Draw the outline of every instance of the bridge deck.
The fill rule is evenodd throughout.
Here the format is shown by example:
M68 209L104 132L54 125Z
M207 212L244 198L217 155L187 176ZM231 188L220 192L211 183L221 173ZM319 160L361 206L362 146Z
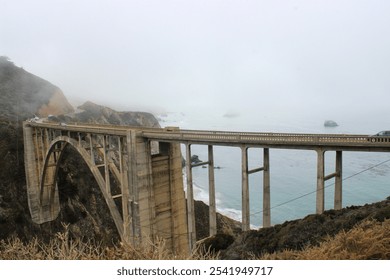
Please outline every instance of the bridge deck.
M321 148L328 150L361 151L386 152L390 151L390 137L386 137L352 134L318 134L296 133L247 132L218 131L198 130L184 130L177 128L158 128L136 127L94 124L69 124L62 126L58 124L46 123L30 123L31 126L77 132L112 135L121 135L125 136L129 129L138 131L141 136L150 140L185 143L213 145L238 146L278 148L295 149L316 149Z

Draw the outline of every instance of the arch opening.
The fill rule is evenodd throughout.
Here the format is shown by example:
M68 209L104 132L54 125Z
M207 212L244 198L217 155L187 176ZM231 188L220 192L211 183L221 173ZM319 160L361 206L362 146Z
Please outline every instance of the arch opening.
M105 191L102 185L102 180L104 186L104 170L91 163L90 156L87 151L83 148L73 139L66 136L60 136L53 140L46 155L40 182L40 194L41 204L45 205L45 198L49 197L52 204L54 197L58 196L59 210L58 214L59 218L51 222L55 227L59 226L63 223L69 224L69 229L75 238L89 239L93 238L104 243L114 243L120 240L123 223L114 220L116 216L122 218L121 198L113 200ZM120 191L119 184L112 174L109 178L112 192L115 193ZM112 210L114 204L117 213L112 216Z

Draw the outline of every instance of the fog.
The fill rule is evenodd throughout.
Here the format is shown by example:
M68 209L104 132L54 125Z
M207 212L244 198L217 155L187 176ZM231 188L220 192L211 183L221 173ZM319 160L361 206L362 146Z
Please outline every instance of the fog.
M88 100L120 110L142 110L154 112L192 110L242 113L260 110L269 115L280 114L287 117L297 114L328 116L349 116L357 119L369 116L383 117L387 115L390 95L390 1L368 0L293 0L289 1L275 0L199 0L175 1L171 0L107 1L0 0L0 55L8 56L15 64L59 86L71 102L76 105Z

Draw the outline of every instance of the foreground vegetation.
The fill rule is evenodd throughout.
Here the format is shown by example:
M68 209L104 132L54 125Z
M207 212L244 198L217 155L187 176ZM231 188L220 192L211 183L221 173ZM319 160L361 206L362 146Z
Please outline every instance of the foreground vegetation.
M332 238L329 237L318 246L306 247L303 251L295 250L287 250L270 254L263 255L263 259L290 260L373 260L377 259L386 260L390 259L390 218L381 222L374 220L365 220L347 232L343 231L340 232Z
M59 233L48 243L42 243L37 238L25 244L18 238L13 238L6 240L0 241L0 259L47 260L150 260L168 259L170 260L181 259L217 259L219 254L213 254L207 251L193 253L191 256L181 255L174 255L165 249L164 242L159 242L156 244L149 244L136 248L126 244L122 244L112 247L106 247L96 244L92 241L86 242L82 242L79 240L71 240L67 230L63 233ZM356 260L381 259L390 259L390 220L388 219L381 222L374 220L366 220L357 225L349 231L342 231L333 237L328 238L318 246L307 247L303 250L286 250L269 254L265 254L260 257L261 259L282 260L310 260L314 259L327 260L351 259Z

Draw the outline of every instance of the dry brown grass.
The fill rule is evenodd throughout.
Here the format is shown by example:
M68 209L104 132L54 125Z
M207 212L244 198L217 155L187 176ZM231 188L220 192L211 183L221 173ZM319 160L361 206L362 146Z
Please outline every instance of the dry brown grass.
M14 238L0 241L0 259L15 260L180 260L184 259L201 260L207 260L218 259L218 255L209 251L195 250L193 254L189 255L181 254L177 255L173 254L167 249L163 240L154 243L148 242L144 245L135 247L128 244L121 244L115 247L104 247L92 242L82 242L79 240L70 240L66 225L65 232L59 233L47 244L41 242L37 239L33 239L29 243L25 244L18 238ZM265 254L260 259L283 260L347 260L390 259L390 219L383 222L372 221L365 221L356 226L348 232L341 232L332 238L328 238L318 246L314 247L309 247L301 251L286 250L272 254Z
M309 247L304 250L300 251L285 250L285 251L262 255L261 259L284 260L365 260L380 259L385 260L390 259L390 220L385 220L384 222L380 222L373 220L366 220L359 224L349 231L347 232L342 231L332 238L328 237L326 241L322 242L319 246Z
M114 247L104 247L91 241L85 242L78 240L70 239L68 226L64 224L65 230L63 233L57 233L55 237L48 243L41 243L38 239L34 239L26 244L17 238L13 238L0 241L0 259L7 260L177 260L190 259L194 260L209 259L217 259L217 255L209 252L195 252L191 255L181 254L174 254L166 248L164 240L160 240L156 242L145 242L141 245L136 247L129 244L122 243Z

